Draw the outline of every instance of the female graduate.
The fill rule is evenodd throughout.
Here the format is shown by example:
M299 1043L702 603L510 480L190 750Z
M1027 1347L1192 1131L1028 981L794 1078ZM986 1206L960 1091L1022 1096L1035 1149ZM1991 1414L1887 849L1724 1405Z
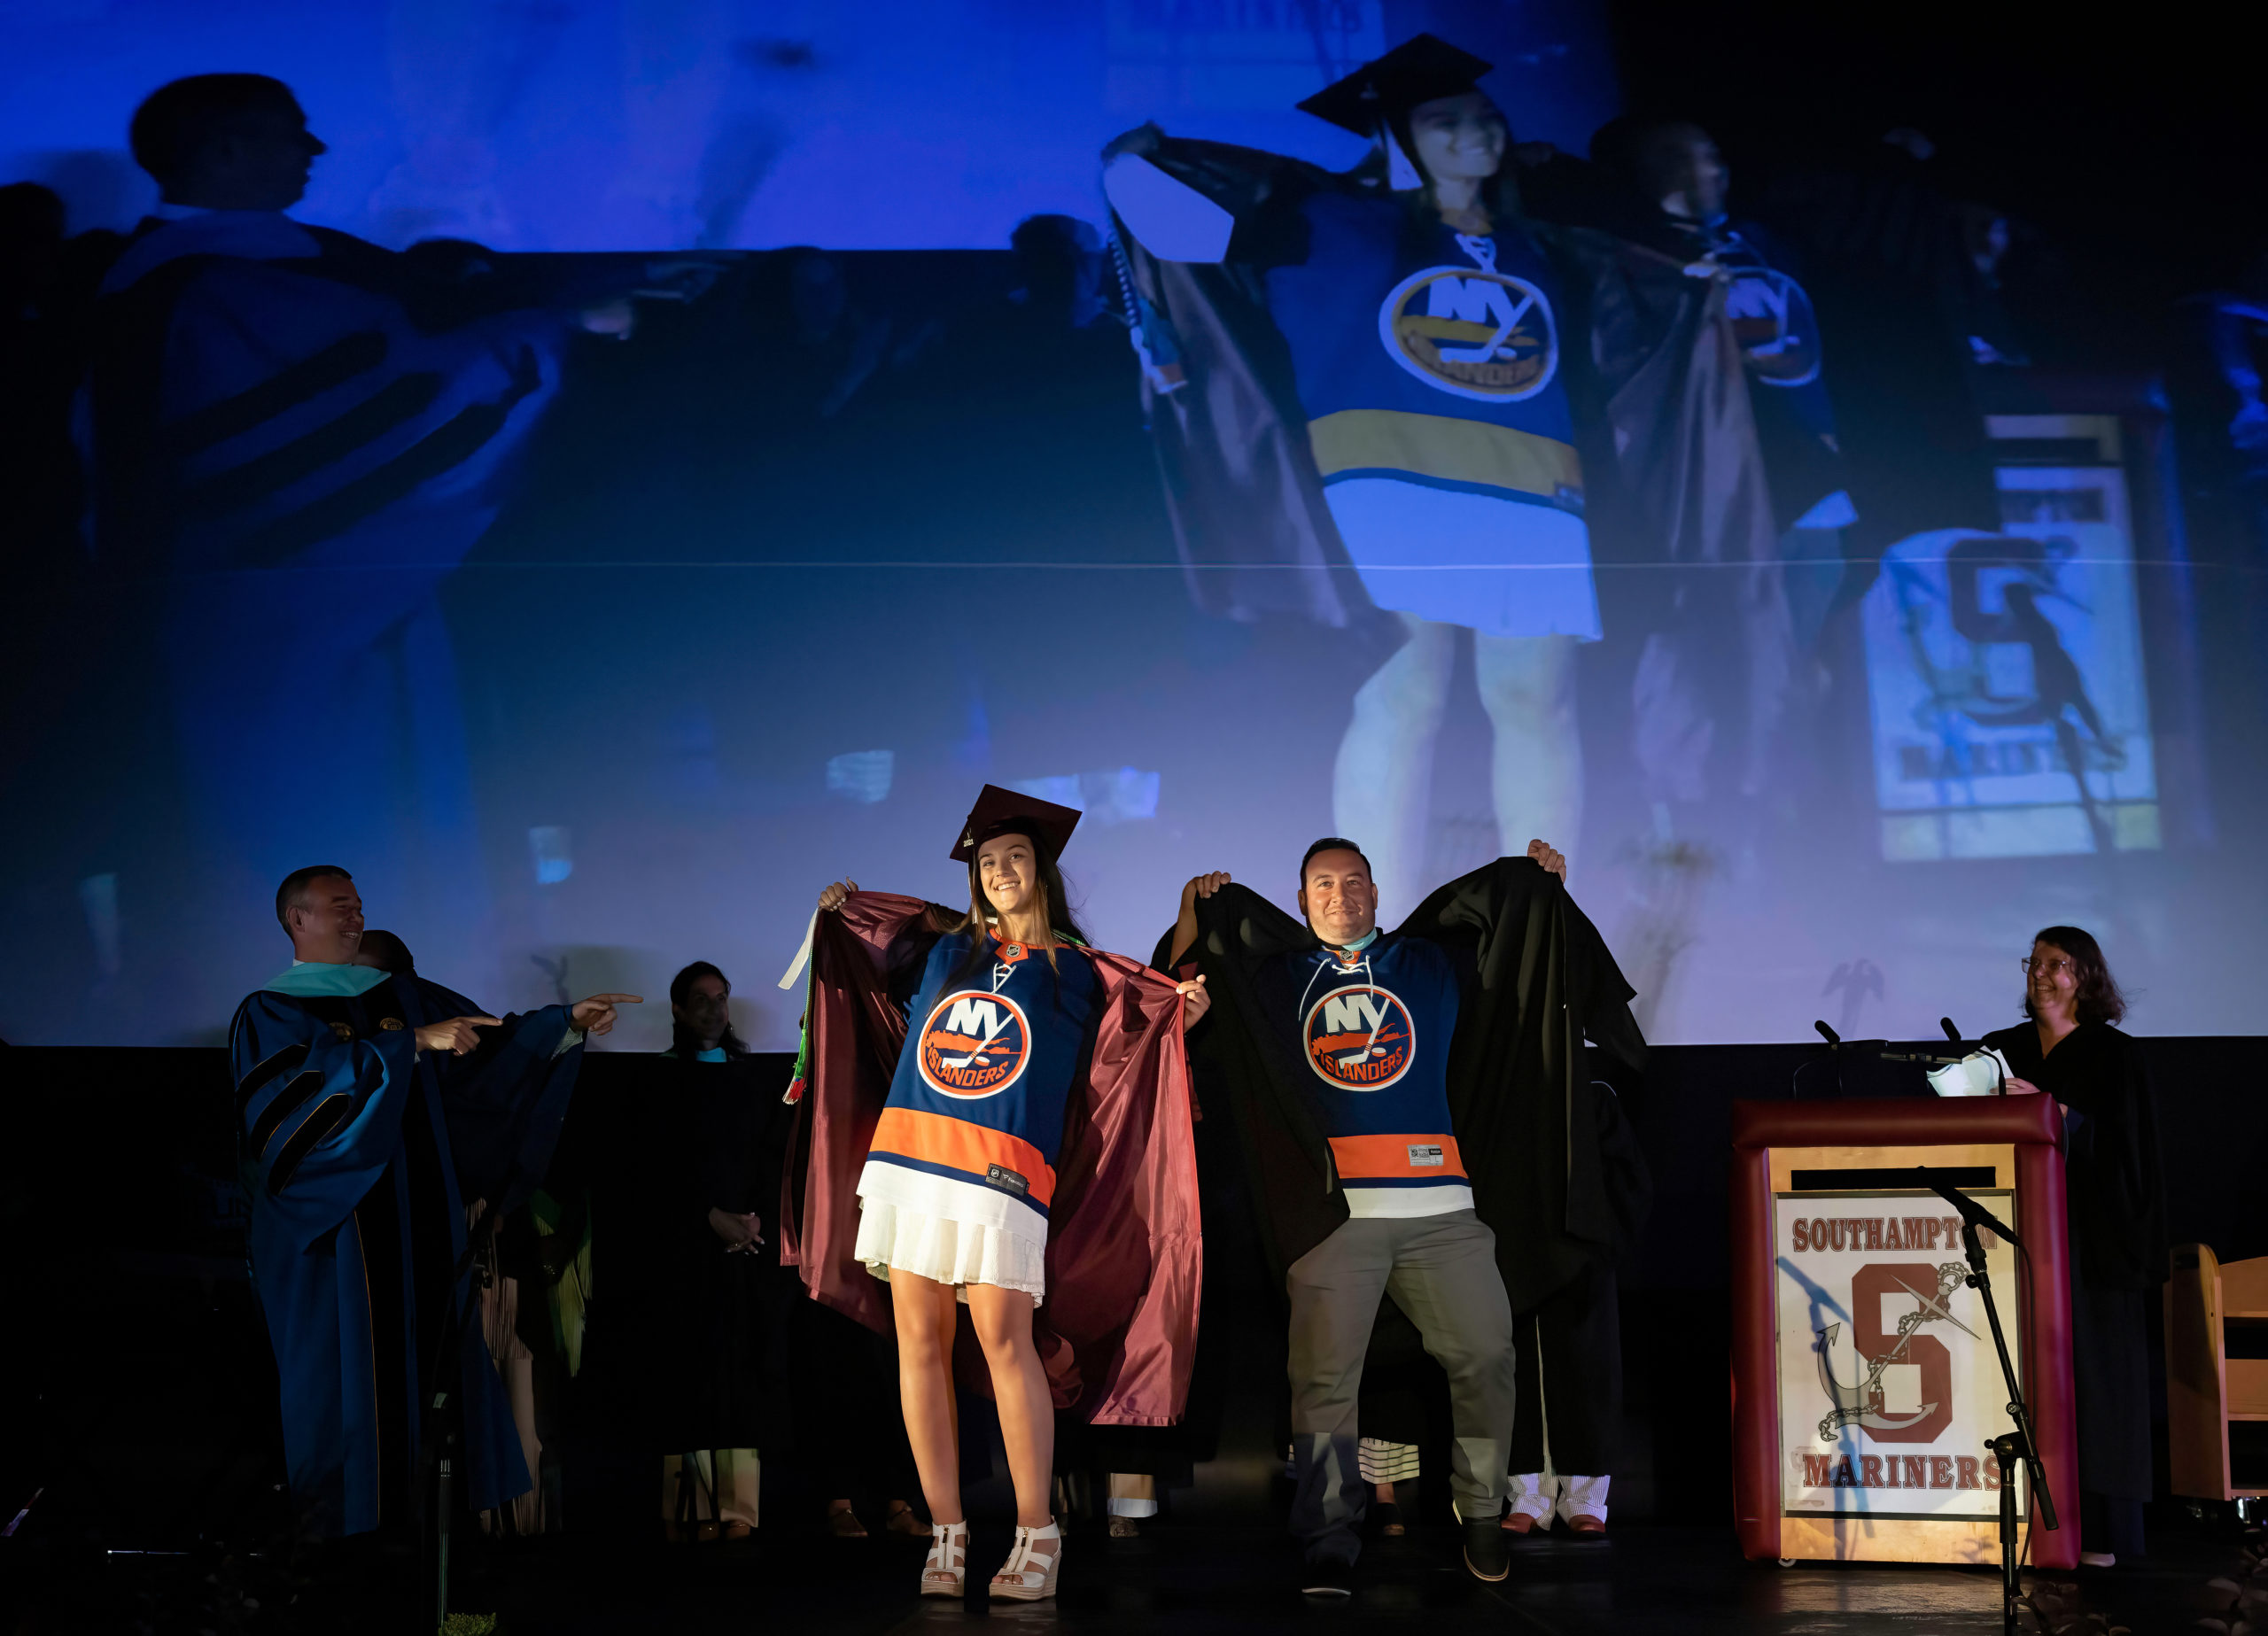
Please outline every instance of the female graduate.
M1185 1394L1198 1283L1196 1188L1181 1031L1207 1008L1202 981L1173 984L1125 958L1091 950L1068 908L1056 857L1078 814L989 786L953 854L968 867L969 908L959 913L835 883L820 894L810 1050L812 1190L835 1168L822 1128L855 1093L856 1065L843 1048L846 1009L874 1019L879 1007L830 1005L866 977L872 998L895 997L889 974L920 970L888 1086L856 1179L858 1215L850 1260L885 1282L899 1351L903 1411L933 1524L920 1593L959 1597L965 1587L967 1528L959 1491L952 1351L959 1306L966 1304L997 1405L1019 1509L1014 1550L990 1585L992 1597L1031 1601L1054 1593L1062 1539L1050 1508L1054 1408L1076 1404L1098 1423L1169 1424ZM804 1241L796 1250L816 1296L848 1306L826 1286L825 1204L804 1210Z
M1363 840L1388 902L1422 899L1433 762L1469 630L1474 683L1492 731L1491 790L1503 854L1517 857L1529 836L1580 834L1584 774L1575 704L1576 649L1604 634L1590 517L1611 517L1618 550L1658 571L1621 576L1611 617L1633 652L1628 741L1658 838L1699 826L1742 846L1758 801L1775 789L1798 672L1770 492L1728 298L1730 275L1586 228L1533 220L1519 196L1520 149L1480 81L1490 64L1421 34L1299 104L1301 110L1375 143L1370 156L1343 174L1255 150L1176 137L1147 124L1107 146L1104 170L1169 511L1199 608L1243 623L1289 613L1323 626L1349 677L1364 672L1333 762L1336 829ZM1379 663L1373 632L1399 645Z
M1395 615L1400 647L1361 685L1335 759L1335 826L1372 848L1381 892L1397 903L1420 899L1434 752L1449 701L1460 630L1472 631L1474 678L1494 733L1493 795L1504 853L1515 856L1531 834L1569 835L1580 829L1581 766L1574 706L1574 647L1602 634L1562 352L1557 277L1519 216L1505 117L1476 83L1490 65L1423 35L1301 104L1301 110L1379 143L1371 164L1338 177L1237 150L1175 140L1146 125L1107 150L1106 189L1121 224L1148 253L1166 261L1231 263L1258 294L1290 364L1308 449L1329 519L1371 603ZM1265 184L1241 190L1220 179L1237 164L1277 165ZM1283 524L1247 518L1245 531L1266 537Z
M2141 1554L2141 1507L2152 1493L2148 1368L2142 1300L2167 1277L2168 1249L2154 1104L2139 1044L2116 1027L2126 1005L2095 938L2078 927L2058 926L2040 931L2026 960L2025 1023L1984 1035L1984 1045L1999 1050L2013 1070L2007 1092L2051 1094L2065 1116L2074 1378L2080 1465L2082 1562L2109 1567L2118 1553Z

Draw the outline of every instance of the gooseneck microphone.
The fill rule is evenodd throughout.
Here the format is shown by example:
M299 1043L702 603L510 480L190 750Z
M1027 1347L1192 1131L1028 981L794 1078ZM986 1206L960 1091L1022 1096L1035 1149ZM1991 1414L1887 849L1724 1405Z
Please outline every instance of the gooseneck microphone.
M1823 1038L1830 1048L1839 1048L1842 1043L1839 1035L1822 1020L1814 1021L1814 1027Z
M1991 1230L2014 1245L2021 1247L2021 1241L2011 1229L1975 1201L1952 1186L1938 1180L1927 1167L1915 1167L1915 1175L1920 1185L1934 1192L1955 1210L1964 1222L1972 1227Z
M1940 1027L1949 1042L1956 1045L1963 1043L1963 1037L1953 1021L1949 1017L1940 1017Z

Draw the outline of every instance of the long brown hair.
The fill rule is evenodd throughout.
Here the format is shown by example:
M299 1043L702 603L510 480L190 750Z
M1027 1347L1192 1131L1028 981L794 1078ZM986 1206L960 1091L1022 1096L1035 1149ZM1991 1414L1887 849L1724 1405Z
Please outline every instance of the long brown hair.
M2044 944L2061 950L2073 963L2076 1012L2078 1021L2116 1023L2124 1019L2128 1004L2110 972L2097 940L2085 930L2071 926L2051 926L2035 934L2034 947ZM2023 1006L2024 1016L2037 1021L2027 983Z

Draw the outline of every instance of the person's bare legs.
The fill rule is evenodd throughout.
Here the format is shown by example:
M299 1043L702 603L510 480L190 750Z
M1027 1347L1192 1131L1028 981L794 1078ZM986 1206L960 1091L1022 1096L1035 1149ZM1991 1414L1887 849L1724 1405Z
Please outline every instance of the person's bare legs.
M1035 1303L1028 1293L973 1283L966 1287L971 1318L990 1369L1005 1448L1017 1501L1019 1525L1042 1528L1052 1521L1051 1498L1054 1409L1050 1388L1031 1334Z
M895 1268L889 1279L898 1345L902 1410L924 1497L934 1524L956 1524L965 1522L959 1489L956 1405L951 1369L958 1304L955 1288Z
M1381 904L1396 919L1412 910L1424 896L1434 750L1446 709L1458 627L1400 613L1410 640L1356 690L1353 716L1337 754L1333 787L1334 825L1340 834L1357 842L1369 859Z
M1493 727L1492 793L1503 857L1523 857L1530 841L1540 838L1571 854L1579 846L1583 791L1582 756L1575 708L1575 639L1568 637L1508 638L1475 633L1475 675L1480 700Z

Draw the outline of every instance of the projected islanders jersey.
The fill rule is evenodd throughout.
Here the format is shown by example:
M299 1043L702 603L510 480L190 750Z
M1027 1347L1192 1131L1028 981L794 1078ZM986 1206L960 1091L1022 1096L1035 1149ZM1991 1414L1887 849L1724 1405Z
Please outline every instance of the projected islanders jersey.
M1572 416L1564 379L1561 320L1551 269L1532 242L1511 226L1490 236L1463 235L1437 221L1417 229L1402 203L1326 190L1301 204L1298 229L1263 275L1269 311L1287 344L1316 462L1334 520L1367 589L1379 605L1503 636L1600 634Z
M1268 997L1307 1072L1300 1076L1332 1151L1350 1215L1356 1217L1417 1217L1472 1208L1472 1195L1450 1125L1446 1076L1449 1047L1457 1015L1459 983L1448 955L1430 942L1384 935L1349 958L1321 946L1285 958L1265 983Z
M1836 429L1832 406L1821 377L1821 330L1809 297L1800 282L1776 262L1773 246L1758 229L1725 227L1713 232L1710 257L1733 275L1726 307L1751 377L1781 395L1808 432L1831 438Z
M962 934L942 937L931 950L920 988L908 1012L908 1034L858 1188L859 1195L954 1221L981 1222L1044 1245L1068 1094L1097 998L1093 966L1078 949L1059 946L1052 970L1046 951L993 940L992 957L957 978L971 943Z

